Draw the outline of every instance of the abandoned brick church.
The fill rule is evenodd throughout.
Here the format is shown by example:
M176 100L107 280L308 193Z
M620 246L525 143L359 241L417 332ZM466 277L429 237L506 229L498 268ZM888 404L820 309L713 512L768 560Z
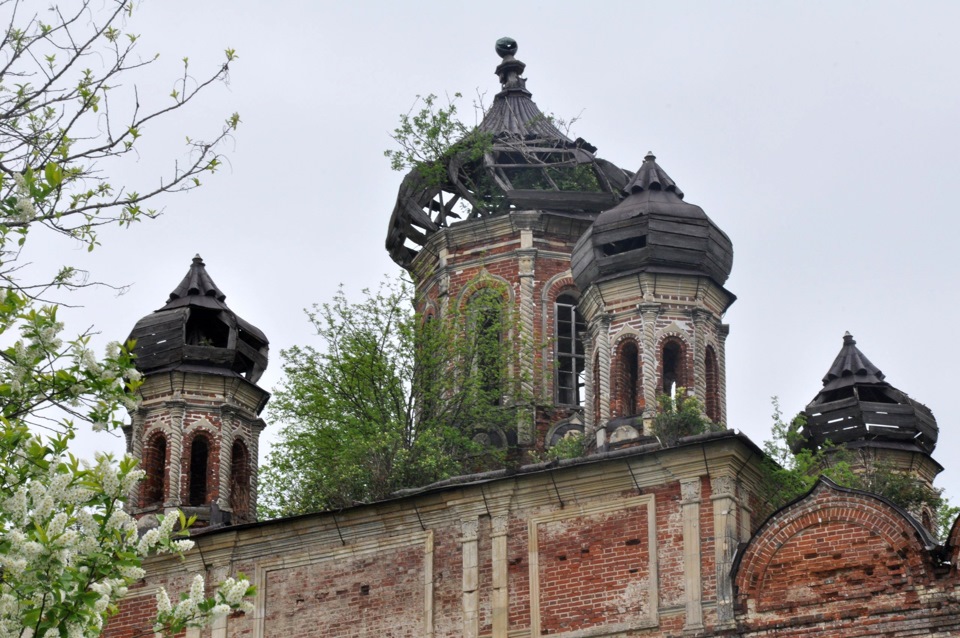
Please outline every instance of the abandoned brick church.
M907 512L882 498L820 480L809 494L770 513L761 491L763 452L750 439L729 429L683 438L668 447L649 434L658 396L681 386L698 398L710 420L726 428L725 312L736 297L723 287L733 266L732 242L701 208L691 203L650 153L635 173L598 158L589 142L569 139L533 104L512 39L498 41L500 91L479 128L492 142L479 159L453 154L439 183L412 171L403 181L388 228L387 250L416 281L416 305L426 318L469 307L478 292L492 287L526 343L545 344L516 357L515 372L537 400L519 408L516 428L478 428L477 437L521 451L547 449L575 431L591 442L587 456L451 479L347 509L261 522L256 521L259 417L269 395L256 384L267 364L267 337L229 308L198 256L164 307L138 321L133 331L145 384L127 432L128 449L143 462L147 477L130 503L145 526L166 509L179 507L200 517L197 547L182 560L159 557L147 561L148 577L131 591L105 632L114 638L150 634L158 584L184 590L194 573L206 573L210 584L242 570L256 585L255 613L224 618L201 635L229 637L457 637L532 638L540 636L944 636L960 634L960 529L940 543L931 533L931 511ZM890 464L930 485L942 467L932 458L939 429L929 410L889 384L848 335L807 411L806 444L830 440Z

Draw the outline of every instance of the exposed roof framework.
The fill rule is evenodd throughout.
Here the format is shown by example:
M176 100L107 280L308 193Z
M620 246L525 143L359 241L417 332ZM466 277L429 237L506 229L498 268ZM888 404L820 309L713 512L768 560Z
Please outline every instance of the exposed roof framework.
M442 158L445 170L440 180L430 179L414 168L403 180L389 226L386 247L394 261L406 268L432 234L457 221L521 210L539 209L593 216L617 203L631 174L594 155L596 148L581 138L572 141L534 103L522 75L526 65L515 58L516 41L503 37L495 47L502 60L496 71L502 87L480 125Z

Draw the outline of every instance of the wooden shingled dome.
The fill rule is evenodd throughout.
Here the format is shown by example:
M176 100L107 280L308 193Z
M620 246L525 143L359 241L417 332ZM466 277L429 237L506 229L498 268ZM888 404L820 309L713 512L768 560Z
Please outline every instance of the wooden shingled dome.
M652 153L646 156L643 164L624 189L626 196L619 204L600 214L578 242L572 254L572 272L577 285L583 291L590 285L606 279L644 271L705 275L722 287L732 268L733 251L730 239L699 207L683 201L683 193L656 162Z
M545 210L592 217L620 201L619 192L631 177L629 173L594 155L596 149L583 139L570 140L534 103L522 75L526 65L514 57L518 45L511 38L500 38L495 49L503 60L496 70L502 87L477 128L451 148L443 158L445 173L438 181L428 179L415 168L403 179L389 225L385 246L395 262L406 268L433 234L463 219L472 219L519 210Z
M850 333L846 333L841 349L824 378L822 389L804 411L806 422L794 447L795 452L804 448L817 449L827 441L852 447L883 447L933 453L938 437L938 427L932 412L924 405L914 400L885 381L884 374L856 347L856 342Z
M254 384L259 379L267 366L268 340L260 330L234 313L225 302L225 296L215 284L207 272L203 261L198 254L193 260L188 273L172 293L163 307L138 321L128 339L135 340L136 367L144 374L176 369L242 377Z

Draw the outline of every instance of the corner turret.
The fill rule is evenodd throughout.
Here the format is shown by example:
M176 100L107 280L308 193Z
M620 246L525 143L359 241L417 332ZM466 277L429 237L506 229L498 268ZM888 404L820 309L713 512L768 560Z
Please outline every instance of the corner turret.
M215 285L199 255L194 258L188 272L163 307L139 320L131 333L137 368L144 375L137 408L131 411L131 423L125 427L128 453L139 460L147 475L128 500L131 512L147 527L156 524L156 515L177 508L197 517L196 528L254 521L256 513L259 436L266 424L258 417L270 395L256 384L267 365L268 340L261 331L235 314L225 303L225 295Z

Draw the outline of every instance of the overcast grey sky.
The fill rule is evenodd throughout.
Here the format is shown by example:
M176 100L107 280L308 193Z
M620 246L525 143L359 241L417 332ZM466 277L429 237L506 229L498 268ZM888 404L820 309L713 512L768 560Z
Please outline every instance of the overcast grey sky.
M65 260L90 269L95 278L133 285L122 298L103 290L84 295L85 308L67 314L74 331L94 323L104 342L125 337L138 318L159 307L199 252L234 310L266 332L274 356L261 384L270 389L280 381L279 350L311 339L301 308L330 298L341 281L352 294L397 270L383 249L385 231L402 175L391 172L382 152L392 144L388 134L419 93L497 92L495 39L515 37L534 99L543 110L567 118L583 112L573 132L598 147L597 155L634 171L650 149L690 202L700 205L734 242L734 269L726 287L740 298L727 314L728 423L760 443L769 435L772 394L793 415L814 397L847 329L891 383L932 408L942 433L935 457L947 468L937 483L960 502L960 432L955 370L960 351L953 324L957 317L957 193L960 92L958 78L960 3L952 2L541 2L333 2L226 0L148 0L129 23L141 36L142 55L162 54L156 69L139 83L140 94L168 95L183 55L197 71L218 63L226 46L240 53L228 87L214 87L186 117L148 128L140 161L124 168L121 178L147 184L180 152L184 135L201 136L234 110L243 119L225 168L196 193L166 200L164 217L126 231L104 233L104 247L88 256L75 246L47 244L52 256L33 251L35 260ZM84 445L122 450L119 440L99 435Z

